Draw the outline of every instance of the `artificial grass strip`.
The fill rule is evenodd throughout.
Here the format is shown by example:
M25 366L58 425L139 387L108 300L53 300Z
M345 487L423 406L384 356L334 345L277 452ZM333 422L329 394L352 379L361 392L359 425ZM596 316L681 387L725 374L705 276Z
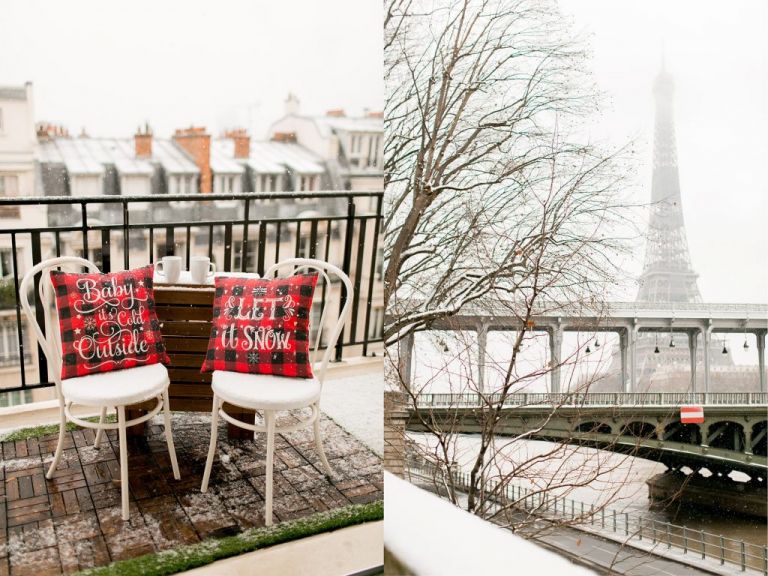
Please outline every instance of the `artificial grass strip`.
M59 424L43 425L19 429L0 436L0 442L26 440L30 438L35 438L50 435L58 434L59 430ZM66 426L67 431L72 431L80 429L81 427L69 421ZM106 416L106 422L113 423L117 421L114 413ZM95 422L99 422L99 417L89 417L83 419L88 421Z
M77 573L82 576L103 576L110 575L133 576L155 575L160 576L169 575L209 564L215 561L275 545L350 526L383 519L383 500L370 503L348 506L277 524L269 527L253 528L234 536L208 540L174 549L117 562L105 566L90 569Z

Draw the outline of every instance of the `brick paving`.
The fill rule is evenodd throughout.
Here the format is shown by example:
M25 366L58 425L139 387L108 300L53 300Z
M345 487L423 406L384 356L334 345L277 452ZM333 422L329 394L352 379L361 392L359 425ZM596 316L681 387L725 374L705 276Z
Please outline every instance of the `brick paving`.
M62 460L52 480L46 480L44 475L56 445L57 435L2 443L0 457L0 576L43 575L68 573L211 538L236 534L247 528L263 526L265 475L265 434L258 434L255 440L227 440L224 424L219 431L219 444L208 494L199 493L208 444L211 417L193 413L174 413L173 432L182 480L174 481L160 419L152 420L145 436L129 439L130 521L121 521L117 431L108 434L100 449L93 449L94 431L81 429L67 434ZM381 459L324 415L321 424L327 456L336 476L332 481L325 477L314 447L311 429L277 436L275 459L274 517L275 523L354 503L364 503L382 498L383 488ZM287 423L294 416L287 415L279 423Z

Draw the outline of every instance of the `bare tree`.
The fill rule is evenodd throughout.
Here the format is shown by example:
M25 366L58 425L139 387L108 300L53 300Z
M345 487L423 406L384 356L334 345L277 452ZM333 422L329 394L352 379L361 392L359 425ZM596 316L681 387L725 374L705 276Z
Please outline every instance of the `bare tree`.
M602 478L612 477L617 492L624 480L614 478L623 461L592 454L594 466L578 477L562 473L573 447L562 441L522 461L508 462L508 449L527 440L547 423L547 417L526 433L511 438L500 435L508 398L554 369L575 362L575 357L523 369L520 350L534 335L533 317L542 312L582 306L599 311L609 290L622 276L619 260L628 247L618 230L626 230L627 206L622 197L631 148L607 150L588 140L583 124L599 111L600 99L584 69L587 55L581 42L572 37L554 2L523 0L465 0L437 3L415 0L389 0L385 15L386 147L385 296L388 306L385 336L390 355L389 378L406 393L413 417L430 440L413 448L442 471L435 479L452 500L470 511L495 520L520 507L500 498L512 480L535 479L544 463L560 462L561 469L533 483L537 492L563 494ZM514 318L514 340L498 385L488 393L473 379L471 365L462 376L463 383L481 402L473 416L478 433L469 457L464 458L470 481L459 491L449 471L456 459L460 434L450 409L437 418L432 410L418 406L420 392L397 362L396 342L444 324L468 308ZM588 389L589 382L580 382L579 391Z
M622 216L619 190L627 169L621 162L626 150L606 151L580 137L583 123L598 110L599 100L583 67L586 56L582 45L571 37L554 3L524 0L467 0L443 3L442 7L416 0L390 0L386 11L385 64L387 93L385 158L387 183L385 298L390 309L384 337L388 344L457 312L469 303L494 297L560 301L600 297L617 277L616 254L623 249L615 234Z

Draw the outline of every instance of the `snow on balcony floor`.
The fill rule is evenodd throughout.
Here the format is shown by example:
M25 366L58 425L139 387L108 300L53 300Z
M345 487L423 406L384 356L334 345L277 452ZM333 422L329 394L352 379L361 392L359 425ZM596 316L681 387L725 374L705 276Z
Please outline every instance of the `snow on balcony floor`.
M210 415L178 412L173 414L173 431L182 479L174 481L159 416L150 422L145 437L129 438L130 521L121 521L118 455L116 432L108 432L109 441L97 450L92 447L94 432L88 429L68 433L62 461L52 481L43 477L56 443L56 435L2 444L2 460L0 464L0 574L50 574L69 573L119 560L239 532L264 523L265 435L259 434L255 440L228 440L223 423L219 431L219 445L208 494L199 493L210 430ZM325 415L321 422L326 453L337 478L332 481L323 476L310 429L276 437L274 522L296 518L353 503L368 502L382 498L383 481L380 457Z

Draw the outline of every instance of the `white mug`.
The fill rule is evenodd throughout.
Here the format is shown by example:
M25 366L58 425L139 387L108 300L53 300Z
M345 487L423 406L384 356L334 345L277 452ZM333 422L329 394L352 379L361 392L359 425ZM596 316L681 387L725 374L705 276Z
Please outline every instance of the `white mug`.
M190 261L190 273L194 284L207 284L209 280L211 280L216 270L215 264L211 262L209 258L204 256L193 256Z
M182 267L182 258L178 256L165 256L155 266L158 276L165 278L166 282L171 283L176 283L179 279Z

